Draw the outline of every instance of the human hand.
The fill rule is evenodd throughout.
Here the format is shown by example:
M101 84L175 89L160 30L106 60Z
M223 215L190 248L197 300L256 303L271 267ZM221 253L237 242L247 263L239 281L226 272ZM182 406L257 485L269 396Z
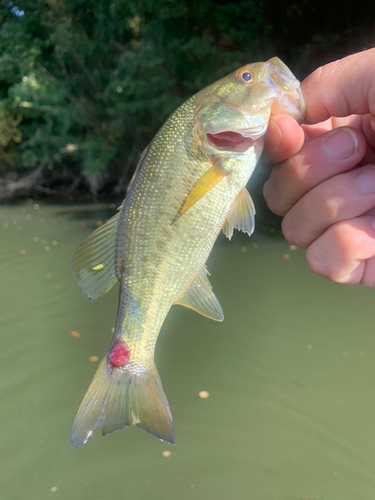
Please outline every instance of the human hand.
M274 213L284 216L281 229L288 242L307 249L306 255L307 263L315 273L339 283L361 284L375 289L375 70L375 48L324 66L315 71L301 83L301 88L306 102L307 114L306 125L299 126L290 116L282 115L273 117L266 139L265 154L271 161L278 162L264 188L264 194L267 204Z

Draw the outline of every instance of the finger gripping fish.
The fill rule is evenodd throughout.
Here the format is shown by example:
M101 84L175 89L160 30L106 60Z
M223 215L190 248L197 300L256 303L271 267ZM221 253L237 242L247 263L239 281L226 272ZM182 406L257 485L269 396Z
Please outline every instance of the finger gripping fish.
M110 348L102 360L75 417L71 431L71 443L75 449L85 444L96 427L102 427L103 435L131 426L136 426L169 443L174 443L172 415L154 361L154 350L159 331L172 304L181 304L211 319L223 321L223 312L208 280L205 264L220 230L231 240L234 228L252 235L255 211L251 197L245 187L263 150L263 138L272 114L287 113L302 122L304 113L304 105L298 82L286 66L276 57L264 63L249 64L195 94L177 109L164 124L141 156L126 197L117 214L90 235L75 253L72 266L78 284L92 301L99 299L119 280L120 296L116 328Z

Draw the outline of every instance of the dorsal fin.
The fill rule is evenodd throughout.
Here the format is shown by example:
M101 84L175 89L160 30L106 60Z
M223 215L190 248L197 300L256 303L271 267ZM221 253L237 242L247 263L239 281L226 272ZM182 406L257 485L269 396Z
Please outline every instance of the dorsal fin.
M182 296L175 303L194 310L200 314L216 321L223 321L224 317L222 309L218 300L213 292L212 287L208 279L207 274L209 274L205 266L204 266L194 281Z
M119 216L122 208L121 206L118 213L97 229L85 240L74 254L72 262L72 267L73 273L79 286L91 301L95 302L107 292L111 289L118 279L116 275L115 263L117 242L117 232L119 220Z
M251 236L255 227L255 207L252 199L246 188L243 188L239 193L229 213L223 226L223 231L230 241L234 228L247 233Z

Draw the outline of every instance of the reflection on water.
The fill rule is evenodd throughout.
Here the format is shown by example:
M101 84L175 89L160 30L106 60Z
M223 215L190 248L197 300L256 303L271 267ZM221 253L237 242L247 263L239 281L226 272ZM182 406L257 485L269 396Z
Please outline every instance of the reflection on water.
M108 206L64 207L27 204L20 207L3 207L0 211L0 294L1 312L0 362L0 431L0 499L39 499L61 498L104 500L111 498L131 500L170 499L339 500L373 500L375 492L374 381L375 375L374 292L357 287L338 286L315 276L306 267L303 250L291 250L286 241L259 234L250 239L238 232L231 243L221 236L208 262L212 285L226 314L224 324L216 323L180 306L174 307L165 322L157 346L156 362L173 411L177 446L169 446L134 428L102 438L99 429L81 450L70 449L68 428L96 367L95 356L102 357L109 344L117 306L117 290L113 290L95 304L90 303L77 287L70 272L70 260L76 248L101 220L109 218L115 211ZM209 398L199 398L199 391L208 391ZM70 335L71 330L81 333L79 338Z

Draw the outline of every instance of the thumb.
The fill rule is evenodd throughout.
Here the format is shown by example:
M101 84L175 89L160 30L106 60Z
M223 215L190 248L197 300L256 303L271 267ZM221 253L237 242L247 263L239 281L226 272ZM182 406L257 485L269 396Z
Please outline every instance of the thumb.
M375 48L360 53L352 55L318 68L302 82L301 89L305 100L307 113L306 122L311 123L321 122L333 116L338 117L348 116L352 114L359 114L363 115L369 113L375 116L375 73L373 69L375 65Z
M290 116L286 115L274 115L271 119L265 138L265 147L264 151L267 158L274 163L278 163L296 154L301 148L304 142L305 136L303 130L296 120Z

